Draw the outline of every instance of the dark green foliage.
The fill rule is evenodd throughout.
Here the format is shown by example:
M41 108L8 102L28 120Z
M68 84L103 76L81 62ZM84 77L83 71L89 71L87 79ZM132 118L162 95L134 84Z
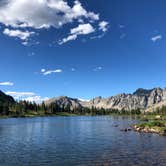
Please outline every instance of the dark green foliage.
M3 115L8 115L9 113L9 109L15 102L13 98L12 97L5 94L1 91L0 92L0 114Z
M111 114L126 115L137 115L141 113L140 109L128 111L124 110L109 109L99 108L101 109L94 107L90 108L86 108L80 107L79 109L77 108L71 110L70 107L70 105L65 106L63 105L59 105L55 103L53 103L49 105L45 105L44 101L42 104L37 104L34 102L23 101L15 102L13 98L12 97L7 95L0 91L0 115L3 116L12 116L17 117L24 116L43 115L41 116L48 115L56 115L60 113L64 113L82 115L107 115ZM162 108L164 109L163 112L166 113L166 108Z
M85 115L107 115L111 114L126 115L137 115L141 113L139 110L126 111L124 110L118 111L120 110L110 109L98 108L92 107L91 109L89 108L72 109L72 111L69 106L64 107L63 105L59 106L58 104L54 103L53 103L49 105L45 105L44 101L42 104L38 104L26 101L20 101L10 104L9 105L4 103L2 109L2 105L1 104L0 109L1 110L0 115L5 115L19 117L19 116L36 115L54 115L65 112L70 114Z
M162 106L162 108L158 108L156 111L156 113L163 115L166 115L166 106Z
M0 92L0 104L5 103L9 103L7 104L12 103L14 103L15 102L13 98L12 97L7 95L1 91Z

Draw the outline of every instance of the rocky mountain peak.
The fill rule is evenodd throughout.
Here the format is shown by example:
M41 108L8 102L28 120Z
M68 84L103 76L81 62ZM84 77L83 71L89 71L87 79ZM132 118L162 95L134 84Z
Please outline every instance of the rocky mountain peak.
M55 104L59 106L61 108L65 108L63 109L69 108L71 110L77 109L81 109L82 107L82 105L80 104L78 99L71 98L66 96L61 96L59 97L50 99L46 101L45 102L46 105Z
M136 90L133 94L133 95L142 96L149 96L150 94L153 90L153 89L148 90L146 89L140 88Z
M46 104L55 103L61 106L62 107L67 107L71 109L82 108L86 108L84 107L90 108L94 107L98 108L113 109L123 110L122 109L126 110L139 109L144 110L156 104L161 102L166 101L166 89L157 88L146 90L148 89L144 89L140 88L141 89L137 89L133 94L126 94L124 93L113 96L107 98L103 98L100 96L97 97L89 101L82 101L78 99L70 98L66 96L62 96L57 98L49 99L51 100L46 101Z

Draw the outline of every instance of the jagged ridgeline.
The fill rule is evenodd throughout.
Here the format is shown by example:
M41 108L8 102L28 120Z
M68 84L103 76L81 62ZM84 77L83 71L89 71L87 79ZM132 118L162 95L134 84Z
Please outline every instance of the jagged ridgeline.
M139 114L142 112L154 112L159 109L164 109L166 114L166 89L154 88L155 89L148 90L144 89L140 89L136 90L133 94L125 94L125 93L113 96L107 98L97 97L91 100L85 101L87 100L82 100L65 96L57 97L47 100L40 104L34 102L22 101L16 102L12 97L7 95L0 90L0 114L3 115L20 116L39 115L56 114L59 112L64 112L78 114L108 114L113 113L128 114L130 113L135 114Z
M164 103L165 100L166 102L166 89L156 88L149 90L144 89L140 89L136 90L133 94L125 94L125 93L114 96L109 97L107 98L97 97L93 99L88 101L84 101L77 99L75 99L64 96L56 98L53 98L45 102L46 105L55 104L60 106L61 107L67 107L71 109L71 110L76 109L85 108L89 108L89 109L93 108L102 109L100 108L107 109L126 110L128 111L140 109L141 110L145 110L150 108L160 103Z

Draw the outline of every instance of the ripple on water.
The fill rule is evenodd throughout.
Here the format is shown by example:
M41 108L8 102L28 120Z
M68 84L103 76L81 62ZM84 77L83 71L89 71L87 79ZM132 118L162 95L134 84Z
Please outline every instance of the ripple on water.
M0 166L11 166L15 165L20 166L52 166L56 165L71 166L77 165L82 166L95 165L93 166L102 165L108 166L125 165L130 166L139 165L143 166L156 165L165 165L166 161L166 138L153 134L135 133L137 132L121 132L120 130L137 122L137 120L127 118L106 116L81 116L79 117L57 117L31 118L5 119L0 120Z

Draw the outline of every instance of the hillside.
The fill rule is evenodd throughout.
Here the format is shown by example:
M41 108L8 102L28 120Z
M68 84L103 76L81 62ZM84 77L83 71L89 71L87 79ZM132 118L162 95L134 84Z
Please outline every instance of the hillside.
M145 110L153 106L162 102L166 101L166 89L156 88L148 90L144 89L138 89L132 94L124 94L126 93L115 95L117 96L112 96L107 98L97 97L89 101L82 101L78 99L75 99L67 97L60 97L51 99L45 102L47 105L53 103L55 103L61 107L66 106L64 107L68 107L72 109L77 108L90 108L94 107L100 109L102 108L107 109L129 110L134 110L138 109Z
M11 104L9 103L13 103L16 101L12 98L14 97L8 96L10 95L7 95L1 91L0 92L0 104L5 104L6 103Z

